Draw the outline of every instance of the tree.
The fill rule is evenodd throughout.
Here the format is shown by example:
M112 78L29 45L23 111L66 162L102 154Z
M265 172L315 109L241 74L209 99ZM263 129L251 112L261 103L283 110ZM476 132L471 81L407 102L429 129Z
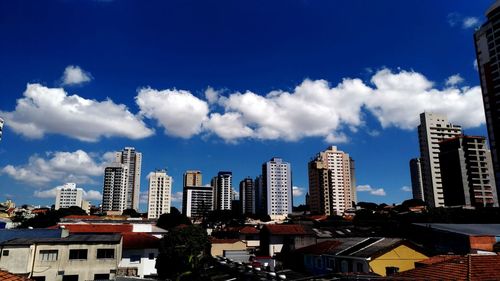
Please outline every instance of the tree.
M156 263L156 267L158 274L161 279L183 280L199 280L203 269L210 259L209 248L210 250L210 243L206 231L198 226L191 225L186 227L179 227L171 229L160 241L160 248Z
M182 224L189 225L191 225L191 221L185 215L180 213L178 209L174 207L171 207L170 213L163 214L159 217L157 222L157 226L164 229L169 229L173 228Z
M128 216L132 218L140 218L141 216L140 212L139 214L135 209L128 208L130 209L125 209L122 213L123 216Z
M79 207L75 206L72 206L68 208L61 208L57 210L50 210L43 214L39 214L33 218L28 219L22 222L19 228L25 228L29 227L38 228L46 228L52 226L57 225L61 218L71 215L88 215L85 211Z

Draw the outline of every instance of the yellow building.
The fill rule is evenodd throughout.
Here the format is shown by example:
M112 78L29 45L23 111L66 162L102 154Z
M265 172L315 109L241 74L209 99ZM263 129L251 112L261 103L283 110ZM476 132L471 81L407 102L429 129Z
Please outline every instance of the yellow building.
M211 243L212 245L211 250L211 254L213 257L218 256L224 256L224 251L239 251L246 250L247 246L244 242L238 239L212 239Z
M400 272L416 268L414 263L428 258L428 257L415 247L408 243L403 243L398 244L383 250L382 251L371 256L368 261L369 266L372 272L376 273L382 276L386 276L388 272L389 273L393 273L395 271Z

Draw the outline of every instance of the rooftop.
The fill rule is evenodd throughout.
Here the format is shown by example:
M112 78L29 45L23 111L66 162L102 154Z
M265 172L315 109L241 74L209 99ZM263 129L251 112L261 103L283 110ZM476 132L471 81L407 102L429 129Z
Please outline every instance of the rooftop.
M113 234L89 235L79 234L77 235L72 235L67 237L61 238L18 238L6 241L0 244L4 246L11 245L21 245L44 244L86 244L109 243L119 243L121 240L121 234Z
M60 238L62 235L62 229L0 229L0 243L9 240L17 238Z
M272 225L265 225L263 229L267 229L269 233L270 233L274 235L311 235L315 234L309 229L302 225L290 224L276 224Z
M0 270L0 281L24 281L33 280L26 277L21 276L13 274L3 270Z
M133 225L129 224L58 224L60 225L49 227L53 229L63 227L71 233L116 233L133 232Z
M123 249L148 249L159 248L159 243L160 239L156 237L149 234L143 233L124 233L123 236Z
M419 226L442 231L456 233L471 236L500 236L500 224L457 224L435 223L413 223Z

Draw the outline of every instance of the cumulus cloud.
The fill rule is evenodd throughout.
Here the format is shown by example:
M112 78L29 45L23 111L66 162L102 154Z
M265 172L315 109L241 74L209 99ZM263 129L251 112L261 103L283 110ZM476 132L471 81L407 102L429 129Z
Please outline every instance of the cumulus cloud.
M70 65L65 68L62 78L62 84L65 85L74 85L83 83L88 82L92 80L92 77L90 73L85 71L78 66Z
M455 86L463 82L465 80L460 76L461 75L457 73L457 74L451 76L447 78L446 83L445 81L446 86Z
M464 29L477 27L479 24L479 19L475 17L465 17L462 22L462 26Z
M401 186L401 190L405 192L411 192L412 191L411 187L407 186L403 186L402 188Z
M372 195L377 196L385 196L386 194L385 190L382 188L374 188L369 185L360 185L356 187L356 188L358 192L368 192Z
M298 197L303 195L304 193L304 188L296 186L293 186L292 191L294 197Z
M60 134L83 141L94 142L103 137L112 137L116 136L137 139L145 138L153 134L153 130L149 129L140 118L131 113L124 104L116 104L109 99L101 102L83 98L77 95L69 95L63 88L48 88L39 84L28 84L23 98L18 99L15 110L11 112L0 112L6 121L6 125L10 127L16 132L28 138L35 139L41 138L48 133Z
M142 115L157 120L160 125L165 128L167 134L187 138L198 134L215 135L229 142L235 142L240 139L249 138L264 140L277 140L294 141L307 137L322 137L327 143L340 143L349 141L347 133L357 131L361 128L365 128L369 134L379 134L366 126L365 119L367 114L374 115L383 128L394 127L402 129L413 129L419 124L419 114L425 111L445 114L453 122L467 128L480 126L485 123L482 102L480 86L458 88L457 84L464 80L458 75L453 75L448 80L447 86L443 89L435 87L434 83L418 72L411 71L382 69L373 73L369 83L356 78L347 78L335 86L324 80L305 80L291 91L276 90L263 95L248 91L243 93L235 92L223 96L211 88L206 89L205 101L184 90L167 90L141 89L136 99ZM209 103L214 110L209 109Z
M57 194L57 190L63 187L64 186L58 186L53 188L45 190L36 190L33 194L34 197L39 198L45 198L43 199L50 198L56 198ZM99 191L93 190L83 190L83 199L88 201L93 200L100 200L102 199L102 195Z
M164 90L160 91L149 88L140 89L136 98L136 102L140 109L140 114L148 118L157 120L159 125L165 129L165 134L184 138L188 138L201 132L203 120L205 121L209 112L209 108L207 102L196 97L187 91L179 90Z
M183 194L182 192L176 192L172 193L171 197L171 201L174 202L182 202Z
M105 165L111 162L112 151L101 155L96 155L90 154L82 150L77 150L73 152L65 152L59 151L47 153L46 157L42 157L37 154L31 156L26 164L16 166L14 165L7 165L2 168L0 172L8 175L14 179L23 182L34 185L43 185L55 181L59 181L81 183L94 183L93 177L101 175L103 173Z

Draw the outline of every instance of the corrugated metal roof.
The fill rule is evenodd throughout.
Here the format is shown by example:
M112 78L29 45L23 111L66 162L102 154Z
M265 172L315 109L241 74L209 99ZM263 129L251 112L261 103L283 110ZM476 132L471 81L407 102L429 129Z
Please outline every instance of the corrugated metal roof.
M457 224L435 223L414 223L414 224L422 227L455 233L457 233L470 236L483 235L500 236L500 224Z
M121 234L108 234L96 235L78 234L62 238L19 238L6 241L0 244L3 245L21 245L44 244L84 244L107 243L119 243L121 239Z

